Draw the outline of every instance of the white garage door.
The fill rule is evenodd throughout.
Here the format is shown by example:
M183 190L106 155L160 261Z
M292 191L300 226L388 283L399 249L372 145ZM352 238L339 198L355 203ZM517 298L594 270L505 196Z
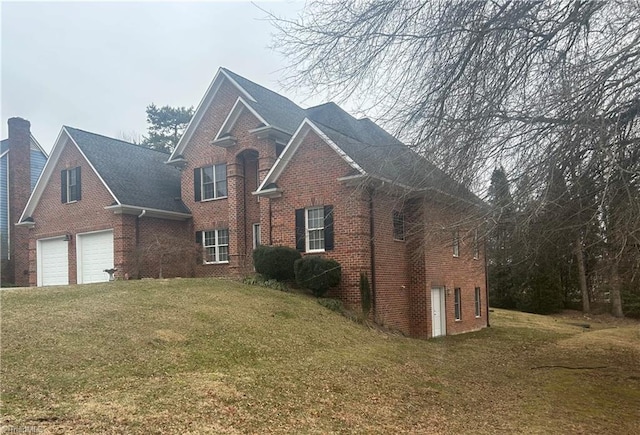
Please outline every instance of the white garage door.
M78 283L87 283L104 282L109 280L109 275L103 270L113 268L114 264L113 237L113 230L93 233L79 234L77 238L77 269Z
M68 242L61 238L54 239L43 239L37 241L37 286L60 285L66 285L69 283L68 274Z

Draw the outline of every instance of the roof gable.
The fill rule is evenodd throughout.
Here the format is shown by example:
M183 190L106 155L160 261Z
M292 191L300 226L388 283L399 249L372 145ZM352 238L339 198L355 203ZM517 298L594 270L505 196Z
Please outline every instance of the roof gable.
M257 84L224 68L219 69L197 108L192 119L167 162L179 161L179 157L183 155L184 151L214 99L223 82L226 80L234 86L241 94L240 101L248 108L267 126L271 126L289 134L294 132L305 117L305 111L287 98ZM221 128L216 138L223 134ZM227 115L227 119L231 118L231 113ZM231 112L236 109L235 105Z
M180 175L179 171L164 164L167 154L123 141L69 127L63 126L49 158L23 213L20 221L23 221L33 213L51 177L64 148L68 146L75 146L113 198L115 206L130 206L143 209L147 208L171 214L190 214L189 210L182 202L180 196Z

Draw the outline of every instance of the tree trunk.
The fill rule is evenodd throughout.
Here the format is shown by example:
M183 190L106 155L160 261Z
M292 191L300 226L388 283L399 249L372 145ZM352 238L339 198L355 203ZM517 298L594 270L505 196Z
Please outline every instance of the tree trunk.
M618 270L618 263L615 258L611 266L610 285L610 295L612 306L612 315L620 318L625 316L622 309L621 290L621 282Z
M589 293L587 285L585 266L583 249L581 236L577 235L575 242L575 252L577 260L579 280L580 287L582 299L582 309L584 313L590 313L590 306Z

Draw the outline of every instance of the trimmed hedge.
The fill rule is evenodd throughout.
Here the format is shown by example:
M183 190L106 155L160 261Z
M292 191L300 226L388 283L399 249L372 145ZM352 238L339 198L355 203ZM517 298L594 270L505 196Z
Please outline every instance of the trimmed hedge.
M341 277L341 267L339 263L334 260L316 256L307 256L295 261L294 266L296 282L299 286L310 289L316 297L322 297L330 288L338 285Z
M280 281L286 281L295 279L294 266L294 262L302 257L300 253L292 248L281 246L272 246L262 245L253 250L253 261L256 272L269 279L274 279Z

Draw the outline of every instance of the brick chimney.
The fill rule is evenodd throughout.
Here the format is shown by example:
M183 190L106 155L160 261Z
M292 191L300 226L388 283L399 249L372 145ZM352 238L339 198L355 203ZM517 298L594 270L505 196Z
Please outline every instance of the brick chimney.
M9 240L10 244L9 251L11 260L8 279L20 286L29 286L29 281L28 271L29 267L29 229L15 225L19 220L29 198L31 190L31 173L30 150L31 137L30 132L30 121L17 117L8 119L9 168L8 172L9 180L9 229L10 235Z

